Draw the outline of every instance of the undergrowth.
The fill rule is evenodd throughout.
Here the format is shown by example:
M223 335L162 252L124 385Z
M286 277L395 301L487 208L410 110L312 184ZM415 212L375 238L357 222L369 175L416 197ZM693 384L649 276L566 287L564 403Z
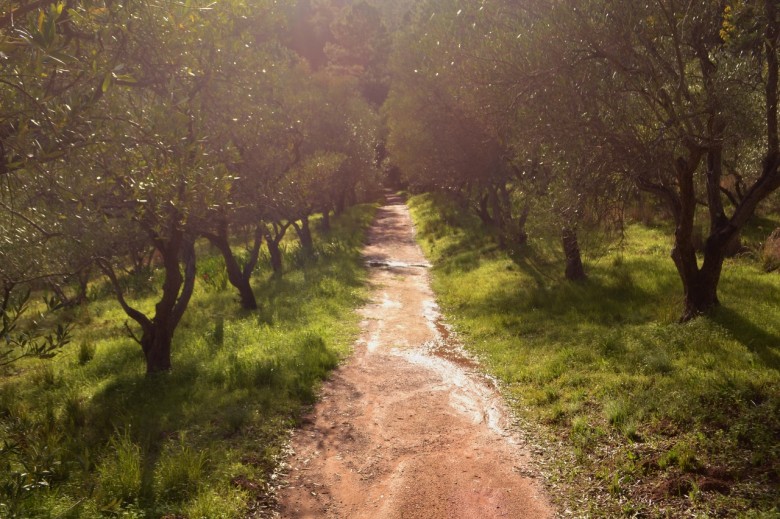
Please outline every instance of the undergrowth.
M21 363L0 376L0 518L55 517L59 518L138 517L236 518L262 505L264 492L276 467L290 428L295 424L302 407L313 402L319 382L347 354L359 328L353 309L363 300L365 274L360 257L363 233L374 215L372 206L360 206L333 221L333 231L318 238L314 259L299 253L291 239L285 246L286 271L282 277L273 277L265 257L252 279L260 310L253 312L241 311L233 288L220 279L225 274L220 257L200 243L199 276L195 294L173 341L173 372L147 378L140 347L127 337L124 327L126 318L106 286L96 282L90 289L91 303L76 311L77 326L72 346L52 360ZM150 310L156 298L148 289L149 278L159 274L147 271L145 279L125 280L138 306Z
M681 286L669 255L670 235L665 229L630 225L623 241L606 254L586 262L589 279L581 284L563 280L563 264L553 253L555 246L538 240L512 259L495 247L478 222L441 198L424 194L409 200L420 242L434 266L434 289L447 315L468 346L503 384L507 397L521 418L537 427L549 439L551 464L549 480L557 488L570 488L560 501L577 515L678 516L778 516L780 509L780 311L780 275L765 273L754 255L747 254L726 262L719 291L722 306L711 315L683 324L676 323L682 307Z

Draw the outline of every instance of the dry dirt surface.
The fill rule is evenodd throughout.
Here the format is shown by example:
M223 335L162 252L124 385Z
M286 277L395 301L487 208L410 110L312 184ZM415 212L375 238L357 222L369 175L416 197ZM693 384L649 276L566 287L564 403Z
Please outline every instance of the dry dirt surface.
M293 436L288 470L278 496L277 518L427 518L534 518L554 516L552 509L529 465L529 455L507 418L506 410L491 380L479 374L478 365L460 349L441 318L429 285L428 265L415 239L408 209L400 198L389 197L370 231L364 254L371 271L372 301L360 311L364 317L362 335L351 358L323 386L320 400Z

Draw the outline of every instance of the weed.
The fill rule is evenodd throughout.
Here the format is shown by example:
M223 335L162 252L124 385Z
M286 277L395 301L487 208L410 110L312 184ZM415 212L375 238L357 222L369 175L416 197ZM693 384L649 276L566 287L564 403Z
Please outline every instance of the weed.
M215 488L201 490L185 507L183 511L186 516L191 519L229 519L237 517L242 517L246 506L247 497L240 491L235 488L224 486Z
M224 415L224 419L228 433L233 434L238 433L241 429L241 428L250 423L253 414L251 409L246 406L240 405L234 405L225 410Z
M589 424L587 416L577 416L572 421L570 437L573 444L585 452L589 452L593 450L597 443L603 435L603 431Z
M224 344L224 329L225 321L223 316L217 316L215 321L214 328L212 335L212 339L215 346L220 347Z
M206 472L208 457L206 451L197 451L185 441L185 437L183 435L178 441L170 442L164 447L155 469L154 482L157 495L167 501L183 501L195 494Z
M659 458L658 463L660 468L678 467L684 472L693 472L698 466L698 462L691 446L684 442L680 442Z
M619 474L616 473L612 475L609 481L608 490L612 495L617 497L622 495L624 493L624 489L622 483L622 479Z
M222 257L218 255L213 255L197 262L197 279L208 292L220 292L227 289L229 282L226 268Z
M82 341L79 346L78 361L80 365L84 365L91 361L94 357L96 352L96 347L92 342L88 341Z
M45 363L36 370L35 376L35 380L38 385L44 388L52 388L58 383L58 379L56 367L50 363Z
M615 400L610 400L605 403L604 410L608 423L613 426L619 428L625 425L631 413L630 405L627 401L620 399Z
M116 433L110 443L111 448L97 468L99 489L99 499L102 504L109 507L119 504L127 504L135 502L140 496L142 477L142 452L140 446L133 442L128 431Z
M77 392L73 392L64 399L63 409L64 415L63 420L71 430L81 429L86 424L87 416L87 412L84 400Z

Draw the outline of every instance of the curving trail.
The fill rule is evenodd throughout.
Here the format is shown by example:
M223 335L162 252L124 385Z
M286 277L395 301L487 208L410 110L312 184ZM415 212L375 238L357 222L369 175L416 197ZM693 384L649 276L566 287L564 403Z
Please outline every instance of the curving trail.
M441 319L430 288L426 261L414 239L414 232L407 208L400 198L392 197L378 212L363 254L372 270L371 281L374 288L372 300L363 310L363 332L354 354L324 385L320 401L293 437L286 484L279 492L278 516L288 518L427 518L530 518L553 517L552 509L527 465L528 456L508 422L504 406L491 381L478 373L477 364L458 348Z

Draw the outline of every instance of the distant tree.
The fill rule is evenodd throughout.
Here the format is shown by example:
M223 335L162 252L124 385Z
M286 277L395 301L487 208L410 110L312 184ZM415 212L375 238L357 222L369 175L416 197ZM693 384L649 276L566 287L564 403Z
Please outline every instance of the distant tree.
M469 6L453 0L439 0L427 4L411 27L397 40L393 66L395 80L386 108L390 131L388 146L392 161L399 166L412 183L457 193L495 234L501 247L521 248L528 239L526 224L537 207L537 219L554 220L563 236L564 249L571 265L581 265L576 235L584 210L585 197L574 191L585 183L574 181L573 168L566 166L553 144L543 138L550 135L549 124L540 116L552 106L540 100L525 103L523 97L537 70L524 70L517 61L527 58L527 48L518 49L517 36L511 29L523 25L517 15L504 16L487 6ZM582 278L584 271L567 267L567 278ZM556 80L552 73L542 80L552 87Z
M374 148L376 144L376 116L366 101L360 97L353 79L332 75L326 70L298 84L290 99L289 116L298 138L295 144L294 158L268 191L274 194L270 203L276 215L275 222L286 220L295 228L304 249L311 251L313 246L308 218L315 213L327 214L333 209L339 212L355 201L357 188L362 184L375 182ZM277 224L277 229L285 228Z
M344 74L357 78L362 95L376 106L380 106L386 98L389 90L388 62L390 50L390 37L378 9L364 1L342 8L330 25L332 40L326 42L324 50L328 63L328 69L335 74Z
M285 24L282 14L268 5L265 11L250 11L256 22L238 27L227 26L224 33L215 39L224 50L211 61L211 80L201 91L202 102L199 111L204 118L204 132L208 137L205 142L212 161L219 166L220 187L210 194L208 203L203 213L195 215L193 226L223 255L229 283L237 289L242 309L253 310L258 306L251 282L252 275L258 263L263 240L265 236L269 186L293 158L297 136L284 106L291 91L287 87L295 60L293 53L279 46L280 35L275 33L277 27ZM234 251L233 238L241 236L246 244L241 252ZM244 99L245 103L237 103L236 99Z

